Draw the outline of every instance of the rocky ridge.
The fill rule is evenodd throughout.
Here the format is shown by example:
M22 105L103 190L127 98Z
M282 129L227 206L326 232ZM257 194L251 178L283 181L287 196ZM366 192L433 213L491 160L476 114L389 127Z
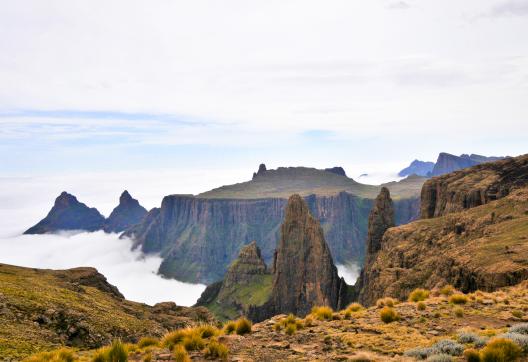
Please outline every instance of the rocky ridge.
M114 209L106 220L103 229L106 232L121 232L134 225L140 222L147 213L147 210L125 190L120 197L118 206Z

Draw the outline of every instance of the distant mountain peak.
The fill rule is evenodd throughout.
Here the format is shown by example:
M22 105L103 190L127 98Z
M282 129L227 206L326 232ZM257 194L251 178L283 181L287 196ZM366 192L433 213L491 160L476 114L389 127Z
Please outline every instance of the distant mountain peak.
M139 223L143 217L147 214L147 210L142 206L140 205L139 201L133 198L127 190L124 190L119 199L119 204L112 212L106 221L103 229L107 232L120 232L135 224Z
M342 176L347 176L345 171L342 167L336 166L337 167L327 168L326 167L325 171L329 172Z

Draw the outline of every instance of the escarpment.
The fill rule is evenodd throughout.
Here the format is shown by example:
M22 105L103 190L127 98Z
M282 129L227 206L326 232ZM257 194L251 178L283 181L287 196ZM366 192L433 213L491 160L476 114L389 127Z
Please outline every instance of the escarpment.
M256 240L266 263L271 264L282 221L287 200L282 198L250 199L208 199L184 195L171 195L164 198L160 208L151 210L138 225L128 229L124 235L133 239L136 245L146 252L159 252L164 259L159 271L163 275L185 281L209 284L222 279L230 263L235 260L240 249L251 241ZM330 249L337 263L363 260L364 252L364 243L367 233L367 219L373 200L361 198L346 192L341 192L331 196L309 195L304 198L311 212L320 222ZM405 198L395 202L396 216L398 222L405 223L417 217L419 201L415 198Z
M250 308L249 315L254 320L262 320L281 313L291 313L302 316L310 312L312 307L318 305L325 305L337 309L341 307L347 303L349 296L348 285L338 275L330 250L324 238L323 231L318 221L312 216L306 203L299 195L294 195L289 198L286 208L284 222L281 227L281 234L274 257L273 266L273 281L270 298L263 306Z
M379 297L390 296L404 300L414 288L437 288L450 283L462 291L471 292L478 289L490 291L502 287L516 284L528 278L528 183L527 155L481 165L429 180L423 187L422 206L430 205L429 192L432 185L440 186L438 195L444 197L445 202L435 203L435 213L430 217L404 225L386 229L378 244L380 232L370 230L368 242L369 249L364 270L356 286L359 300L366 305L373 304ZM474 190L481 190L486 197L478 202L470 203L468 197Z
M430 218L440 216L485 204L489 202L507 196L515 187L521 187L528 184L528 155L524 155L493 162L485 163L428 180L423 185L421 193L421 218Z

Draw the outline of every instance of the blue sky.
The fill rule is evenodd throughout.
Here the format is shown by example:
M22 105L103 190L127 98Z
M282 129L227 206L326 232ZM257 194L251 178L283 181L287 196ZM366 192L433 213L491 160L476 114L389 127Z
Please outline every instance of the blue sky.
M434 160L439 152L515 155L527 152L528 101L528 1L524 0L413 1L254 1L167 1L105 1L53 0L45 4L35 1L5 3L0 18L0 176L140 169L253 169L262 161L273 167L287 165L327 166L344 165L355 175L374 169L397 168L415 159Z

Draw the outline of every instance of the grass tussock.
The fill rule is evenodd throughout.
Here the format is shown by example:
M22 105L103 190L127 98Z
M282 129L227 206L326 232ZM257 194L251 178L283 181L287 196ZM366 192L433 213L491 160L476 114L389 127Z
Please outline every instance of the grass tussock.
M252 323L247 318L243 317L236 321L236 334L241 335L251 333L252 329Z
M355 312L362 311L360 310L364 309L362 305L359 303L351 303L346 309L346 311Z
M465 304L468 302L468 298L466 295L459 293L455 294L454 294L449 297L449 303L454 304Z
M296 333L298 329L299 330L304 328L304 325L302 321L294 316L295 315L291 314L287 316L287 317L280 320L274 325L274 329L275 331L279 331L283 329L287 335L292 335Z
M420 302L418 302L416 306L418 311L424 311L426 308L426 304L422 301Z
M377 300L376 305L378 308L389 307L394 307L397 303L398 302L394 299L390 297L384 297L386 298L381 298Z
M42 352L32 356L24 360L24 362L71 362L76 361L77 357L74 352L66 348L62 348L57 350L48 352Z
M128 361L128 351L125 345L119 340L114 340L110 346L104 347L96 351L92 359L92 362L124 362Z
M191 360L186 349L181 345L176 345L173 351L173 357L175 362L191 362Z
M219 343L216 339L213 338L209 343L205 349L204 352L204 356L207 358L225 360L227 359L229 351L227 347L223 344Z
M408 299L412 302L420 302L426 300L429 296L430 292L427 290L419 288L417 288L411 292Z
M478 350L474 349L471 348L464 351L463 355L466 361L469 362L480 362L480 354Z
M141 338L137 344L137 345L139 348L143 348L151 346L157 346L159 345L159 341L157 338L151 337L145 337Z
M311 313L311 314L315 319L320 320L332 320L333 318L333 312L332 308L325 306L317 306L312 308Z
M462 318L464 315L464 310L462 308L458 307L454 309L454 313L457 318Z
M236 322L234 321L229 321L224 324L223 330L225 334L232 334L236 332Z
M485 348L481 351L480 356L482 362L508 362L517 360L521 355L522 351L520 347L509 339L501 338L495 338L488 343Z
M380 316L381 320L385 323L390 323L399 320L399 315L393 308L386 306L380 311Z
M204 339L210 338L219 334L220 332L215 326L203 325L195 328L185 328L170 332L164 336L160 343L162 347L172 350L178 345L182 345L188 351L193 351L202 349L205 345Z
M440 289L439 292L442 295L448 297L455 293L455 288L451 285L446 285Z

